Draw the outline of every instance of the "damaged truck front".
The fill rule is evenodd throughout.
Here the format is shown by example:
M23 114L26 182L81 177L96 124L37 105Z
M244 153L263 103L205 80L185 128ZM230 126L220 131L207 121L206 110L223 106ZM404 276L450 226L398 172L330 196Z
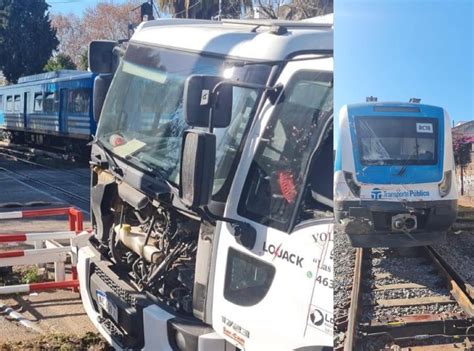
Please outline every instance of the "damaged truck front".
M115 42L101 41L90 43L90 69L97 74L94 91L94 110L99 124L92 147L91 164L92 169L91 212L94 231L87 246L80 249L78 266L82 299L89 317L105 338L117 349L184 350L262 350L323 349L332 344L332 129L333 111L332 26L325 24L282 22L230 22L161 20L146 22L139 27L123 53Z

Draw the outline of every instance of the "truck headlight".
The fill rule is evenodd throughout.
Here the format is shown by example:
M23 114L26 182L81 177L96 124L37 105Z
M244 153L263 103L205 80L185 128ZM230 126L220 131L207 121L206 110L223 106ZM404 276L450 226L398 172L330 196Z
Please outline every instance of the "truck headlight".
M352 194L356 197L360 197L360 187L355 181L352 173L350 172L345 172L346 171L343 172L346 183L348 186Z
M452 172L451 170L449 171L444 172L444 176L442 182L438 184L439 194L442 197L444 197L449 194L449 193L451 189L452 177Z

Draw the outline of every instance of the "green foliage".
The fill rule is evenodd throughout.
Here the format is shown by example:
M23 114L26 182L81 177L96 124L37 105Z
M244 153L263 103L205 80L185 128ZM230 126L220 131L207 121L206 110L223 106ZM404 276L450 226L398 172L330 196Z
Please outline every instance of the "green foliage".
M31 266L33 267L29 267L25 272L23 272L21 280L22 283L25 284L35 283L40 281L40 276L39 276L37 268L35 266Z
M68 55L60 53L50 59L47 63L44 68L44 71L71 70L75 70L76 66L72 60Z
M45 0L0 0L0 69L3 73L9 82L16 82L19 77L26 75L40 73L58 44L56 36L56 31L51 26L48 9L49 6Z
M78 68L82 70L88 70L88 49L86 49L80 56L80 62Z

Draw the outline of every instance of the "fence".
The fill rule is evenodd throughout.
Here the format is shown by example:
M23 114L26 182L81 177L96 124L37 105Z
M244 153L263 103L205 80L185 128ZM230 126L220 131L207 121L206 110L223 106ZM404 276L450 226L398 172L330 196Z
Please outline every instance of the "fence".
M0 267L4 267L22 265L43 265L47 263L54 263L54 282L46 282L4 286L0 287L0 294L25 293L29 292L56 289L72 288L74 291L78 291L79 283L77 277L77 250L74 249L81 236L89 232L83 230L83 215L81 211L71 207L60 208L17 211L6 212L0 213L0 220L6 220L45 217L60 216L67 216L68 220L68 231L52 232L30 232L0 233L0 246L15 243L15 244L22 243L34 245L34 249L0 251ZM71 259L71 279L66 280L65 264L69 255ZM58 241L63 241L68 240L70 245L64 245Z

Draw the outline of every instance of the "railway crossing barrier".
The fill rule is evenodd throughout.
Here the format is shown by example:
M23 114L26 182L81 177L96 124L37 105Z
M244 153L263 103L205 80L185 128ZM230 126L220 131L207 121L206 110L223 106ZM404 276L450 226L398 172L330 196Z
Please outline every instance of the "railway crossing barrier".
M67 216L68 220L68 230L57 232L44 232L0 233L0 246L22 243L34 245L34 249L0 251L0 267L4 267L20 265L30 265L35 264L39 266L49 263L54 263L54 271L55 281L5 286L0 287L0 295L7 294L33 292L54 289L72 288L74 291L78 291L79 284L77 274L77 247L79 243L85 236L90 236L89 231L84 231L83 226L83 215L81 211L72 207L66 207L62 208L57 208L32 210L14 211L0 213L0 220L32 218L58 216ZM71 279L66 281L65 266L68 255L71 259ZM69 245L65 245L59 242L69 240Z

